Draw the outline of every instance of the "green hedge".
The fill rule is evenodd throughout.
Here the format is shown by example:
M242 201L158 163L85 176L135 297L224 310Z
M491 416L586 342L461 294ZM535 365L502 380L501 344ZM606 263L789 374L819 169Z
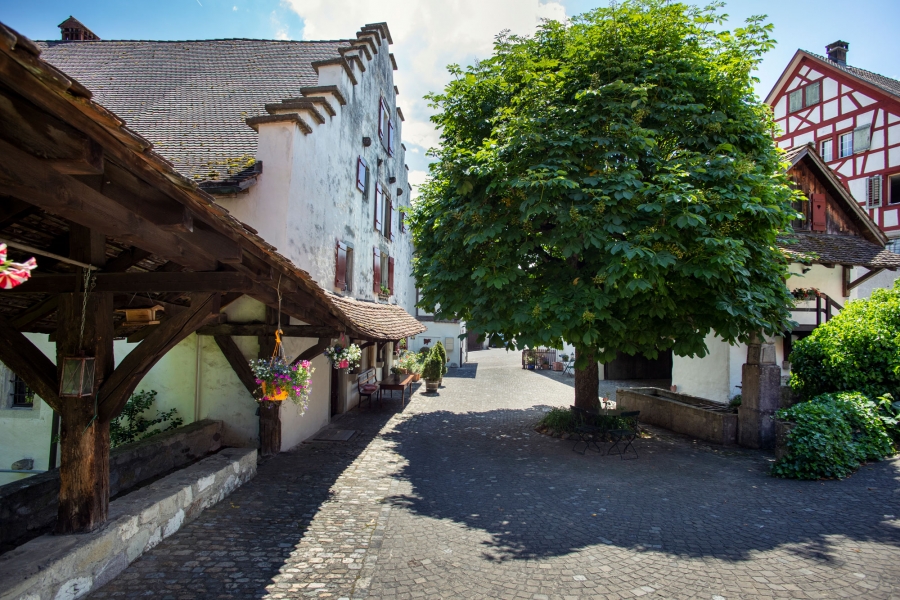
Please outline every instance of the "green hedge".
M840 313L814 331L806 338L796 343L790 357L792 368L791 386L804 401L824 393L844 391L859 391L872 398L888 393L900 400L900 279L892 289L876 289L869 299L850 301Z
M804 479L843 478L855 471L862 462L880 460L894 453L894 445L888 430L896 430L896 419L889 397L881 397L876 403L857 391L832 394L823 394L812 399L778 411L775 416L780 420L796 423L787 440L787 453L773 467L771 473L776 476Z

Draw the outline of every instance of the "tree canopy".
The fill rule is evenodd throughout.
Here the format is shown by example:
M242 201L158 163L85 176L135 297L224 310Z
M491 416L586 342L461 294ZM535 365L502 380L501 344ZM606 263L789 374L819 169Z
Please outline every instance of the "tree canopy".
M590 354L605 362L619 351L652 357L669 349L682 356L706 354L704 339L711 329L728 342L746 341L751 332L779 333L789 322L788 263L776 246L776 236L797 216L781 153L773 146L771 111L754 95L752 71L773 43L762 17L750 18L743 28L722 32L721 5L701 8L658 0L632 0L577 16L567 23L544 22L533 36L498 35L493 55L465 69L449 66L454 78L442 92L427 96L438 111L434 118L443 139L410 217L417 255L414 268L423 307L437 307L440 315L467 320L470 330L500 334L518 344L560 346L564 339L577 347L581 369Z

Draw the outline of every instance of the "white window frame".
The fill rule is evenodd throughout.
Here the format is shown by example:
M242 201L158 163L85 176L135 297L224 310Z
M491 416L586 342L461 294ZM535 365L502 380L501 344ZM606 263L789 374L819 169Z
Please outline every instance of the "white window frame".
M825 162L831 162L834 158L834 148L833 139L829 138L820 141L820 155Z
M849 132L839 136L839 140L838 157L841 158L852 156L853 152L853 133Z

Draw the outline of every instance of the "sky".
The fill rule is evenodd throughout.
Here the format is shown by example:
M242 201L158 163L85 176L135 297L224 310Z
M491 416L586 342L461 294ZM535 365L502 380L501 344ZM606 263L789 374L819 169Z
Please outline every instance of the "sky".
M442 89L449 79L446 66L452 63L465 65L490 55L494 36L505 28L519 34L530 34L542 18L563 19L608 4L609 0L144 0L0 0L0 21L35 40L60 39L57 25L72 14L103 39L146 39L165 40L243 38L311 40L352 38L364 23L387 21L394 41L392 49L399 67L394 79L401 93L397 100L406 118L402 132L413 186L425 180L428 161L426 150L439 144L439 134L428 120L432 112L422 95ZM729 17L726 28L739 27L748 16L764 14L774 26L773 37L779 44L765 56L758 72L757 93L764 98L799 47L823 55L825 45L840 39L850 43L847 63L900 80L900 56L893 40L900 15L900 0L729 0L723 10Z

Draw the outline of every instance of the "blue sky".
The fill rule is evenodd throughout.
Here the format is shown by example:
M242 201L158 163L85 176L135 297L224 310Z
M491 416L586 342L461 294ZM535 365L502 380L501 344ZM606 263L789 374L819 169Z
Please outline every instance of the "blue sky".
M428 120L430 110L420 96L431 90L439 89L447 79L445 65L452 62L467 63L490 52L492 37L503 28L526 34L541 17L559 18L576 14L606 3L595 0L319 0L155 0L151 2L127 0L0 0L0 20L33 39L59 39L58 24L72 14L104 39L190 39L225 38L331 39L352 37L363 23L387 20L395 42L392 49L398 61L397 82L401 92L399 102L407 117L403 134L414 184L423 179L426 166L425 150L438 139ZM900 18L900 0L730 0L724 9L730 16L728 27L738 27L749 15L766 14L774 26L773 36L779 43L765 58L759 71L758 94L765 96L798 47L824 55L824 46L840 38L850 44L848 63L900 80L900 54L896 47L896 28Z

